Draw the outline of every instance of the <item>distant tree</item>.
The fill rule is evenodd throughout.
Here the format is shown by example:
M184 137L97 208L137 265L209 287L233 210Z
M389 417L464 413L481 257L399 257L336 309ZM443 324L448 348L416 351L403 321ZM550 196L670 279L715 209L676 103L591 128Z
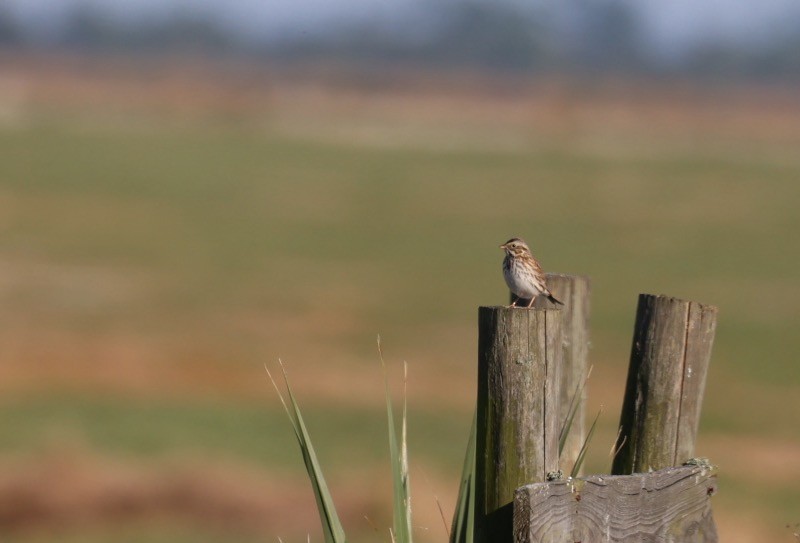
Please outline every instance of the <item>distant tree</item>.
M762 80L768 79L800 81L800 9L787 15L781 25L775 28L768 40L761 40L755 43L744 43L731 39L705 40L693 47L683 60L681 68L685 73L698 78L733 79L749 78Z
M435 36L428 45L427 52L430 57L460 64L474 64L503 69L529 69L541 66L545 59L548 28L530 12L525 12L511 4L503 2L491 3L476 1L451 3L441 18L442 22Z
M760 76L764 75L785 77L795 81L800 80L800 26L798 26L796 35L788 36L784 41L769 48L758 57L753 68L754 75Z
M166 48L172 50L196 50L208 52L222 52L235 48L234 37L209 16L184 13L175 15L158 24L137 27L131 38L138 48Z
M561 55L565 62L564 69L598 72L628 72L639 69L646 64L645 49L645 41L640 32L641 24L633 7L625 0L564 0L562 21L563 27L559 30Z
M21 44L23 40L23 34L18 22L7 9L0 7L0 46L5 46Z
M322 36L308 37L284 45L279 49L284 56L338 56L351 59L386 60L400 60L430 65L459 67L470 66L507 70L527 70L541 66L546 58L547 29L533 11L524 11L507 2L488 3L480 0L460 1L431 4L424 21L406 21L406 28L414 26L425 30L413 32L388 31L384 28L362 24L356 27L342 28Z
M111 19L99 11L80 4L69 13L61 34L60 42L64 45L81 48L112 47L116 48L125 45L127 30L121 24Z
M180 12L160 21L142 21L134 22L118 20L94 8L82 6L71 12L63 30L60 42L65 46L92 49L131 50L139 51L161 50L200 50L206 52L226 51L232 47L233 38L230 33L223 29L210 17Z

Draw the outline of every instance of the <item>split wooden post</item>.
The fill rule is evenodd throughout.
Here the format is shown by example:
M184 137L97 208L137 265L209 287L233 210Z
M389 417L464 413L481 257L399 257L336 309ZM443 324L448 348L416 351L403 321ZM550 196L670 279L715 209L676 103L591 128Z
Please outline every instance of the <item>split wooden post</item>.
M613 463L612 473L621 475L660 469L681 464L693 456L706 378L715 331L717 311L716 307L670 297L641 294L638 303L628 377L620 420L621 431L617 444L618 452Z
M515 490L522 485L545 480L547 472L558 470L558 417L562 350L561 310L494 307L480 307L479 322L475 510L475 542L480 543L511 543L513 539L513 502Z
M586 431L585 406L588 392L585 384L588 373L589 331L590 299L591 286L589 277L563 274L547 273L547 285L554 297L565 304L559 307L540 295L533 306L539 308L560 308L562 312L562 336L563 358L560 388L560 404L558 417L560 430L567 419L570 408L574 401L578 401L576 413L560 457L560 469L568 474L576 461L580 451ZM575 400L575 394L580 391L583 386L579 399Z

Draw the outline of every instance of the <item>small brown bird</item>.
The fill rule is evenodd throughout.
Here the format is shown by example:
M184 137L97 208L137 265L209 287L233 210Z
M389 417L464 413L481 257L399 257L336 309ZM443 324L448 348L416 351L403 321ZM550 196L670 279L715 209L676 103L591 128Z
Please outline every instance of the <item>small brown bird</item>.
M516 307L518 299L531 299L526 307L531 308L536 297L544 294L550 302L562 305L564 304L555 298L546 287L546 277L539 264L532 254L528 246L522 239L513 238L499 246L507 252L503 262L504 278L510 290L516 298L509 307Z

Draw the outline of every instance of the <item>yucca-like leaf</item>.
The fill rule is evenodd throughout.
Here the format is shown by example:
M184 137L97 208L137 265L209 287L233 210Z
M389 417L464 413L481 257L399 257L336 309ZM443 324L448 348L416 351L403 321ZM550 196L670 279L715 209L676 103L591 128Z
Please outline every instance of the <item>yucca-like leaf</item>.
M345 534L335 508L334 503L326 483L313 446L299 407L294 396L283 364L279 361L288 393L291 409L287 404L268 368L267 373L275 388L291 423L300 447L308 475L310 479L316 500L324 537L326 543L346 543Z
M458 497L450 537L450 543L472 543L474 534L475 485L475 473L477 418L477 412L473 418L472 426L464 460Z
M408 471L407 438L407 405L405 391L405 382L407 382L407 364L404 368L405 373L404 382L404 402L403 407L401 437L398 443L388 379L388 375L380 343L380 336L377 340L379 357L384 371L389 435L389 446L393 480L393 529L392 538L395 543L412 543L412 517L410 493L410 483Z
M579 473L594 432L598 421L602 413L602 409L600 409L597 414L591 426L583 443L571 472L570 477L577 477Z

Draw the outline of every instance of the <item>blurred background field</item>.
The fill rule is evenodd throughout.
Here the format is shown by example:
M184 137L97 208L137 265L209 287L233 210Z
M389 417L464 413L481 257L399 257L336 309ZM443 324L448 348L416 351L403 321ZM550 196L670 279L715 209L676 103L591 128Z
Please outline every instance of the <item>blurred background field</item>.
M285 361L351 541L389 541L391 490L381 372L374 339L380 334L396 393L402 388L402 360L409 361L409 436L417 538L424 543L447 540L436 498L450 520L475 396L477 306L505 302L498 245L516 234L527 239L547 271L590 275L593 283L590 412L605 408L588 461L588 472L607 472L621 404L637 293L664 293L720 306L720 316L697 452L720 465L720 489L714 508L722 541L792 541L800 518L800 457L798 360L800 120L796 65L788 39L757 50L746 40L702 45L708 67L698 68L699 53L682 60L676 44L661 65L605 38L576 51L522 42L542 54L526 57L508 44L465 54L468 38L446 49L380 49L378 37L345 29L333 38L305 21L309 37L240 44L224 37L246 32L227 22L222 31L198 18L178 33L173 19L130 26L130 15L82 7L62 29L31 31L31 12L13 3L0 18L0 65L0 464L0 540L16 543L55 541L203 542L320 540L316 511L293 435L262 367ZM161 29L138 43L142 28ZM647 31L624 11L631 28ZM572 2L579 12L596 4ZM594 61L584 51L606 51ZM478 10L478 22L495 16Z

